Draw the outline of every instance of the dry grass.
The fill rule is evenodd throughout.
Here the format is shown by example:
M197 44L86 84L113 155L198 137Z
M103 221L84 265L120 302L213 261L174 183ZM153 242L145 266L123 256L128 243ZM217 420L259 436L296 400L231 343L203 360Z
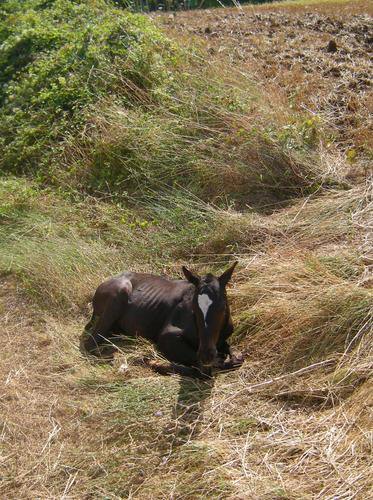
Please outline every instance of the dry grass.
M364 275L369 233L361 230L372 208L368 190L362 186L351 190L309 200L267 216L257 216L246 221L249 227L265 234L249 247L244 239L244 221L240 222L240 268L230 293L237 327L235 345L246 352L246 362L241 370L219 376L210 384L174 377L159 377L137 362L142 355L157 356L149 345L126 342L112 364L92 363L79 352L79 335L87 318L77 314L78 309L59 302L61 310L54 310L53 301L43 312L20 283L11 277L2 277L0 312L4 338L1 363L2 469L1 495L7 498L246 498L368 498L370 489L371 420L370 377L372 366L372 295ZM54 278L65 294L68 284L58 275ZM74 279L87 290L91 284L80 276ZM52 269L43 267L45 275L53 276ZM85 275L91 278L93 270L86 266ZM90 263L91 253L86 250L84 258ZM46 297L54 292L48 285ZM226 217L237 217L228 211ZM76 217L70 213L70 223Z
M2 360L2 374L6 376L2 391L2 473L1 495L7 498L197 498L333 498L337 494L347 498L366 498L371 487L369 455L371 451L370 419L371 393L369 384L360 385L346 401L335 394L335 373L330 365L275 381L271 384L252 388L253 380L268 381L268 369L253 355L242 371L218 377L213 384L195 383L184 379L158 377L131 363L130 349L126 351L130 369L124 374L117 369L124 364L119 359L114 366L90 365L77 351L76 334L78 324L46 317L41 320L26 315L27 306L17 295L11 282L3 282L4 292L2 299L5 342ZM296 390L315 396L313 400L297 397ZM323 404L327 394L333 394L332 404ZM353 366L362 368L361 358ZM345 374L338 383L346 384Z
M313 193L291 200L269 198L258 207L252 191L246 205L212 205L189 193L161 199L150 189L136 206L126 210L115 203L115 197L70 199L21 179L3 179L0 184L0 320L3 340L0 367L0 497L8 499L50 498L77 499L188 499L205 498L234 499L366 499L372 496L372 330L372 184L369 178L362 184L357 177L345 183L349 168L343 152L320 145L315 161L319 184ZM126 341L110 364L86 358L79 350L79 337L90 314L86 305L96 285L106 276L126 268L165 272L176 277L182 262L204 269L220 269L233 255L240 264L229 292L236 326L233 346L246 352L246 360L241 370L217 375L210 383L156 375L141 363L141 356L158 357L152 346L136 341ZM148 133L136 138L137 116L122 117L119 107L109 107L97 121L95 139L101 160L130 136L137 164L143 158L152 169L155 164L151 152L170 155L170 166L175 162L171 150L157 144L156 137L166 139L176 117L161 112L159 121L145 124ZM227 120L248 131L251 118L268 126L268 116L288 121L285 95L272 94L276 106L265 108L262 123L257 107L243 124L241 113L222 116L208 108L207 118L227 139ZM227 174L232 187L236 184L234 159L244 159L244 145L254 154L259 143L237 142L234 137L228 147L214 144L206 151L202 180L211 151ZM289 6L289 10L330 12L330 4L308 7ZM339 4L339 8L361 14L364 2ZM187 146L189 137L184 137L182 163L195 146L202 148L207 143ZM83 148L69 153L93 162L93 155ZM186 129L191 123L210 130L203 119L176 123ZM261 107L275 90L269 86L259 100ZM345 189L324 188L332 177ZM272 6L259 9L287 12L288 7ZM222 186L212 181L213 194L222 194ZM270 142L270 153L277 159L276 142ZM229 148L237 148L235 155L228 156Z

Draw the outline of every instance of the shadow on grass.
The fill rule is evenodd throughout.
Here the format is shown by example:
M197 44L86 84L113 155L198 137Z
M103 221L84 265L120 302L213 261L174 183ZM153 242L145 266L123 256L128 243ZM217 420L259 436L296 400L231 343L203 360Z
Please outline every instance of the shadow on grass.
M195 437L198 433L203 420L204 404L207 399L211 396L215 381L214 378L206 381L199 380L186 377L181 377L179 387L178 396L173 413L173 426L172 430L173 436L173 445L182 445Z
M215 377L205 380L184 376L179 376L179 386L176 402L172 411L171 421L164 430L165 434L171 442L171 448L185 443L194 438L198 432L202 421L205 401L211 396L215 381ZM138 361L144 362L143 353L136 349L138 339L132 337L114 336L110 338L106 344L100 345L96 352L87 352L85 345L87 338L90 334L92 325L93 324L89 323L80 337L80 351L88 358L90 363L112 363L115 352L120 351L139 355Z

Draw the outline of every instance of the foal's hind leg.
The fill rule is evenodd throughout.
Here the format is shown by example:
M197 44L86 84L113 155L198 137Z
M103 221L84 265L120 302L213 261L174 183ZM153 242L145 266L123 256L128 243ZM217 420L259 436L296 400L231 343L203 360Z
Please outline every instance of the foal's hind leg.
M103 312L98 318L97 322L94 324L93 329L85 343L85 349L90 352L95 350L112 336L111 334L111 330L116 321L120 319L123 314L124 310L128 303L128 292L126 287L118 288L109 298L108 296ZM94 312L93 319L95 316L95 310ZM88 324L92 323L92 321Z

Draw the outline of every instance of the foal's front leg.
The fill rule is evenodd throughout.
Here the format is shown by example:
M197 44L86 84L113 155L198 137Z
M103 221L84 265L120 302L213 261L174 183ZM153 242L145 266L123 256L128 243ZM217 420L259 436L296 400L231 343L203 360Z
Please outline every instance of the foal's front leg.
M172 364L167 367L166 365L152 362L152 368L156 371L165 374L178 374L186 376L201 378L208 378L212 376L212 372L211 369L201 369L197 354L197 350L187 341L182 329L173 326L168 326L159 336L157 342L157 346L160 351Z
M226 340L218 344L218 353L217 368L221 370L227 370L231 369L238 368L243 364L244 359L241 353L234 354L230 346Z

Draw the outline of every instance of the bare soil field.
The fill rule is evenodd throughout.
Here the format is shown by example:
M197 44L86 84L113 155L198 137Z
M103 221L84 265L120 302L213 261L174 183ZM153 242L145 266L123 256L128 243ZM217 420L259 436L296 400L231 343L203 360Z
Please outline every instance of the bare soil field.
M372 83L373 71L371 60L373 53L373 7L367 2L350 2L321 4L312 6L288 5L245 6L233 9L215 9L156 15L159 22L177 37L182 36L186 39L192 36L203 40L212 58L226 58L243 71L248 70L260 84L276 91L290 99L295 110L307 110L323 121L332 132L341 149L354 160L360 154L362 163L366 168L369 162L365 154L371 145L373 137L373 125L372 121L373 103Z

